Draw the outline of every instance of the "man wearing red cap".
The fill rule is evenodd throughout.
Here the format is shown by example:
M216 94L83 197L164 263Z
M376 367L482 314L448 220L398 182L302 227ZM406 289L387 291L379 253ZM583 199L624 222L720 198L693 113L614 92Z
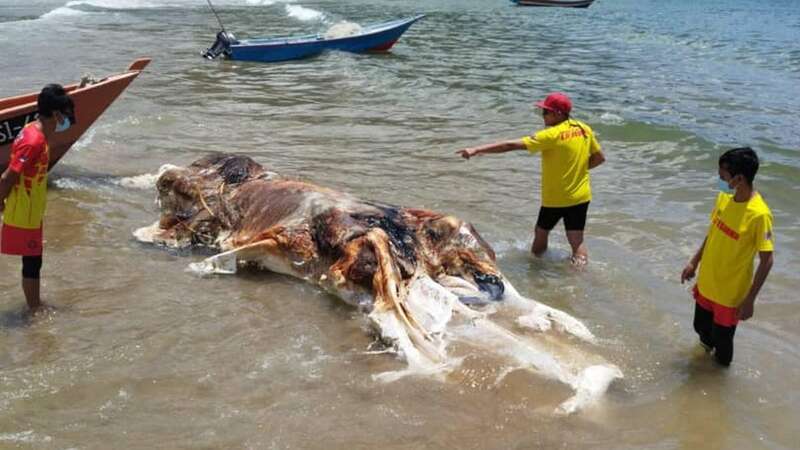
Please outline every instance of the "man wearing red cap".
M530 136L517 140L505 141L464 149L457 152L464 158L491 153L503 153L514 150L526 150L532 154L542 152L542 173L541 180L542 202L538 217L531 251L538 257L546 251L550 232L563 217L567 238L572 248L572 262L577 265L585 264L589 257L584 241L584 231L591 194L589 170L603 163L605 158L591 128L582 122L569 117L573 105L568 96L562 93L552 93L536 104L542 111L545 128Z

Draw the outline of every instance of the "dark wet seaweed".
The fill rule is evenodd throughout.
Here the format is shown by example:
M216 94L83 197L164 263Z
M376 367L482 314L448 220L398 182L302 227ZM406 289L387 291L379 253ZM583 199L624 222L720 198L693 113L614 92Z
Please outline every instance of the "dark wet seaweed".
M223 162L218 171L225 181L226 184L238 184L248 179L254 165L258 165L250 157L238 156L233 156Z

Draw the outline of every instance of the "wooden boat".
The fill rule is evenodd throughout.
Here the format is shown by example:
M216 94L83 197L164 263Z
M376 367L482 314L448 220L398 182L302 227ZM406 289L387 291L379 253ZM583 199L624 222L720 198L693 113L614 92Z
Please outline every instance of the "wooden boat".
M259 38L244 40L236 40L232 34L223 30L218 33L216 42L202 54L205 58L212 59L222 55L229 59L247 61L273 62L300 59L316 55L329 50L336 50L360 53L365 52L379 52L388 51L412 24L425 16L419 15L414 17L371 25L363 27L357 34L342 37L330 38L320 34L290 37Z
M64 132L56 134L55 142L50 142L50 170L63 157L70 148L141 72L152 61L146 57L134 61L125 72L112 75L96 81L88 80L64 86L75 106L76 123ZM24 126L37 118L37 99L39 91L22 95L0 99L0 170L4 171L9 161L11 146L15 137Z
M584 8L589 7L595 0L510 0L514 3L520 6L529 6L552 7L561 7Z

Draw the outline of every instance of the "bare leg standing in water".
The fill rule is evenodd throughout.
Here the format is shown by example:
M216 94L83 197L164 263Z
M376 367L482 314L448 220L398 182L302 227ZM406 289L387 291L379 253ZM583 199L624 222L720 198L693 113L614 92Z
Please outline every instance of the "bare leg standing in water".
M589 202L585 202L574 206L557 208L541 207L539 213L535 230L534 241L530 250L536 257L541 256L547 250L549 233L555 227L557 223L563 219L566 235L572 251L571 256L572 263L577 266L584 266L588 261L588 252L584 240L584 232Z
M42 264L42 256L22 256L23 265L22 276L22 287L26 302L30 310L35 313L43 306L40 297L40 272Z
M584 234L583 230L571 230L566 232L567 238L572 250L571 260L573 265L578 266L582 266L588 263L588 251L584 242Z

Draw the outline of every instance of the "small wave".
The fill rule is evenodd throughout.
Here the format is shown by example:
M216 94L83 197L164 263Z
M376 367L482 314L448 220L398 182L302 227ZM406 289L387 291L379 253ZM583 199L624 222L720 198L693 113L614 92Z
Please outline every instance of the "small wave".
M103 12L103 10L117 11L124 10L147 9L178 7L192 7L197 6L196 1L192 0L71 0L64 5L35 18L29 20L58 18L59 17L72 17L80 15ZM280 3L290 3L295 0L222 0L214 3L222 5L268 6ZM311 9L297 6L290 10L287 4L287 14L300 20L307 21L324 17L324 13Z
M61 7L48 13L65 14L73 14L86 12L81 10L117 10L148 9L182 7L195 7L199 4L194 0L71 0ZM233 5L266 6L278 3L289 3L295 0L218 0L213 3L226 6Z
M60 189L69 190L83 190L88 189L89 185L85 183L75 179L69 178L58 178L53 181L53 184Z
M68 2L63 6L48 12L40 16L39 19L50 19L64 17L71 17L102 12L102 10L114 10L144 8L153 8L167 5L157 4L147 1L140 1L132 0L120 2L111 0L73 0Z
M68 6L64 6L55 9L44 14L39 17L39 19L49 19L63 17L71 17L80 15L89 14L87 12L74 9Z
M168 163L160 167L157 173L148 173L125 177L119 177L103 175L101 176L87 176L83 175L72 176L54 177L52 181L53 185L60 189L69 190L103 190L114 189L114 185L129 189L144 190L149 190L153 189L158 178L166 171L177 167Z
M605 112L600 117L600 122L604 124L615 125L619 125L624 123L624 118L618 115L611 113Z
M288 4L285 6L287 14L291 17L301 21L321 21L325 19L325 14L319 11L309 8L304 7L299 5L292 5Z
M158 174L144 174L140 175L122 178L117 181L117 184L123 187L142 190L150 189L154 186L156 181L158 178Z
M156 182L161 175L168 170L176 168L178 167L170 164L165 164L160 167L157 173L148 173L134 176L119 178L121 179L115 181L115 184L126 188L144 190L150 190L155 186Z

